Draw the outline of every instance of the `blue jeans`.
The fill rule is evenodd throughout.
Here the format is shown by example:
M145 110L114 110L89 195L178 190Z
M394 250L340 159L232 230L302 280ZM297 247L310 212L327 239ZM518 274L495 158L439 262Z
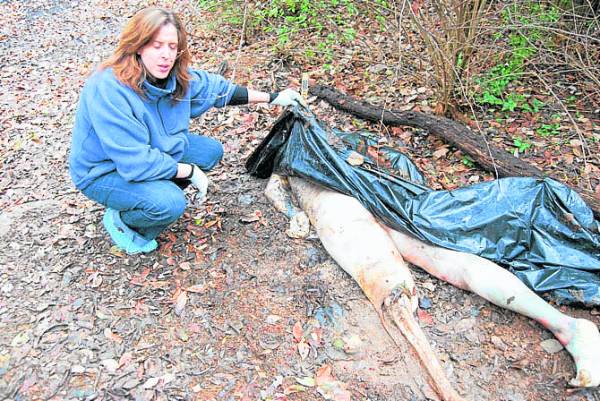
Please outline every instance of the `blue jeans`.
M152 240L183 214L186 206L186 197L181 187L169 180L159 180L140 182L127 182L115 171L98 178L82 191L85 196L109 208L118 210L124 223L147 239ZM221 143L213 139L203 136L189 134L189 148L180 162L195 164L205 171L210 170L218 164L223 155L223 148Z

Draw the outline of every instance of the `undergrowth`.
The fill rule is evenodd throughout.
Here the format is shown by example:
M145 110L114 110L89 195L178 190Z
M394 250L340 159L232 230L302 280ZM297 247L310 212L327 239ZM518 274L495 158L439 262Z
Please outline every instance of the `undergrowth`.
M478 92L473 96L477 105L507 120L522 119L534 121L533 129L524 131L523 136L513 136L513 152L515 156L528 151L537 143L533 134L539 138L558 136L561 132L561 115L550 110L557 108L557 104L563 103L563 107L574 106L577 99L573 96L563 99L557 98L555 93L549 93L548 85L542 82L549 78L542 73L551 63L561 64L555 58L561 52L558 46L561 40L561 35L565 30L556 29L564 26L564 11L557 3L547 2L543 3L530 0L522 2L513 2L502 9L499 15L500 27L491 38L498 49L504 49L495 59L491 67L472 79ZM547 107L546 113L540 113Z
M497 108L502 111L513 112L517 110L525 112L536 113L544 106L543 102L527 93L520 93L510 90L510 84L519 81L527 71L527 64L538 52L540 47L552 47L551 36L544 35L543 26L557 22L560 16L559 9L552 5L542 5L534 1L523 3L513 3L502 10L501 17L504 28L495 34L495 39L500 40L507 36L508 51L498 58L497 63L480 77L476 78L480 90L476 98L477 103Z
M276 37L275 41L270 42L271 49L275 54L284 55L292 53L303 62L314 65L321 64L325 70L333 68L337 49L348 45L355 40L358 34L356 27L358 18L363 14L364 10L357 7L357 2L349 0L274 0L267 2L250 2L246 14L244 14L244 2L232 0L198 0L203 11L218 13L222 23L237 27L242 27L244 15L246 15L247 35L252 34L258 37ZM371 3L371 15L382 31L385 23L384 15L389 5L386 0L376 0Z

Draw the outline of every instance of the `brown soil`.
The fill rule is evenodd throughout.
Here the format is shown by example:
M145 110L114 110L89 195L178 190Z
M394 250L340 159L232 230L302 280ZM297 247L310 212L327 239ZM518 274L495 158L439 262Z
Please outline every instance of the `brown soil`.
M64 1L0 2L0 45L8 62L0 69L2 114L0 202L0 400L323 400L316 386L293 386L313 378L324 364L331 366L339 387L345 386L355 400L418 400L437 399L408 345L394 346L358 286L329 258L316 237L295 241L285 235L287 220L273 210L262 193L266 182L246 175L242 164L278 114L266 107L234 108L211 112L193 127L223 140L227 153L223 162L212 174L208 203L199 207L191 205L183 218L159 238L160 251L144 256L126 256L113 249L101 225L102 209L72 188L65 163L79 89L93 66L109 52L124 21L140 4L104 0L92 6ZM499 308L415 270L420 295L432 299L431 322L421 322L457 390L471 400L600 400L599 390L569 391L565 384L575 371L566 350L548 355L539 344L552 336L536 323ZM345 127L348 119L321 103L311 105L318 114ZM565 312L600 323L597 311L562 307ZM239 66L238 76L250 76L249 67ZM259 77L254 86L269 83Z

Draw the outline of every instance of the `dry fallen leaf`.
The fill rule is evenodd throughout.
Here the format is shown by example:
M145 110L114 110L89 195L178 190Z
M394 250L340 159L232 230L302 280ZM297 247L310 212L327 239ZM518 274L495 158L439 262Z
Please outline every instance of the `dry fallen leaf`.
M313 346L317 347L321 344L322 334L322 329L320 328L315 328L310 334L309 343Z
M29 335L25 332L21 332L16 335L11 342L11 346L14 347L19 347L23 345L29 341Z
M121 249L115 245L111 246L111 247L109 252L113 255L121 258L126 256L125 252Z
M432 155L434 160L437 160L443 157L449 152L449 148L447 147L442 147L434 151Z
M326 400L341 401L351 401L351 393L346 388L346 384L335 379L332 374L332 369L330 365L323 365L318 370L316 374L315 381L317 386L317 390Z
M433 325L433 319L429 313L424 310L420 308L418 309L417 310L417 316L419 320L424 326L428 326Z
M187 292L188 291L181 291L177 297L176 298L175 303L174 310L177 316L180 316L184 309L188 299Z
M123 341L122 337L115 333L108 327L104 329L104 334L106 338L119 344Z
M255 211L249 214L240 217L240 222L245 223L250 223L259 221L262 217L262 212L259 210L255 210Z
M205 290L205 285L203 284L197 284L186 288L185 290L186 292L199 293L203 293Z
M150 389L154 387L158 384L159 380L159 378L155 377L151 377L153 378L149 378L143 385L143 388L146 389Z
M141 274L133 276L130 281L130 284L135 285L143 285L143 284L150 272L150 268L145 268Z
M298 343L298 351L302 360L305 360L308 355L310 351L310 347L307 342L303 339Z
M332 370L331 366L326 364L326 365L321 366L317 371L315 378L315 385L320 386L333 380L334 380L333 376L332 375Z
M130 364L133 358L133 356L132 352L124 352L119 359L118 366L118 368L120 368Z
M294 325L292 329L292 332L295 340L298 342L302 339L303 335L303 330L302 325L298 320Z
M303 377L301 378L295 378L296 381L301 385L307 387L314 387L316 384L315 379L312 377Z
M360 154L354 151L352 151L346 159L347 163L348 163L353 166L358 166L363 164L364 162L364 157Z
M295 393L300 392L306 391L306 387L303 386L298 384L294 384L286 387L283 391L284 395L287 395Z
M119 368L119 364L116 360L112 359L105 359L101 361L101 363L106 369L109 373L113 373Z
M91 283L91 287L93 288L97 288L100 287L103 281L103 279L99 272L94 272L89 276L88 281L89 282Z

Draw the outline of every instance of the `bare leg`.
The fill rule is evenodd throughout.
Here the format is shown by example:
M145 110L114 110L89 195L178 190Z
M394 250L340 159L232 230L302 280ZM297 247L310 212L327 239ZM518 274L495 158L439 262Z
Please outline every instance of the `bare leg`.
M317 186L299 178L291 177L290 182L299 203L310 219L327 251L340 266L356 280L374 305L381 306L387 296L399 287L404 288L408 294L414 295L414 281L410 272L400 253L386 231L380 226L370 213L359 204L355 199ZM416 302L411 308L416 309Z
M514 275L492 262L474 255L453 251L426 244L407 235L388 228L391 237L405 260L422 268L431 274L460 288L471 291L497 305L527 316L537 321L552 332L571 354L576 364L577 376L569 382L570 385L580 387L592 387L600 385L600 334L595 324L585 319L577 319L567 316L548 304L527 287Z
M388 233L356 199L318 187L303 180L291 177L290 182L300 204L310 218L318 233L320 239L327 251L340 266L356 280L379 314L384 326L394 341L398 341L396 333L398 329L416 351L432 380L434 388L445 401L462 401L460 395L453 389L427 339L414 317L417 299L415 295L414 281L409 269ZM385 318L389 316L396 326L390 325Z

